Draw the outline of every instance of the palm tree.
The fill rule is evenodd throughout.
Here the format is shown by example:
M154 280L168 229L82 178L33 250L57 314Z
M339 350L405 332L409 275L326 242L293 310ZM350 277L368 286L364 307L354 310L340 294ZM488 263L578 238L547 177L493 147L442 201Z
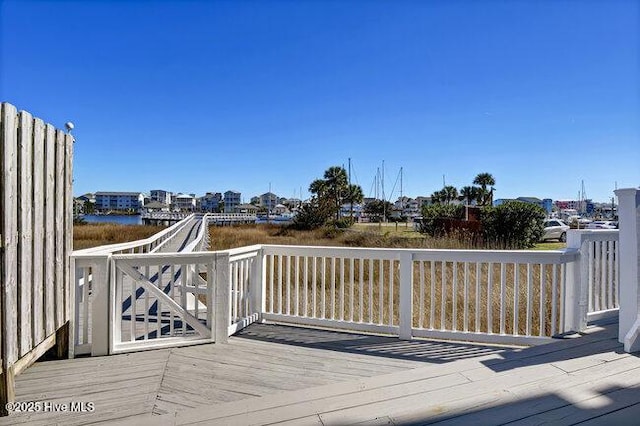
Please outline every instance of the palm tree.
M431 203L434 204L438 204L442 202L443 201L441 198L441 191L436 191L432 193L430 197L431 199Z
M353 203L357 204L363 202L364 196L362 189L359 185L354 184L350 184L347 190L347 194L345 198L345 201L350 203L350 217L353 218Z
M466 201L465 205L470 205L471 201L477 198L477 192L478 188L477 187L469 186L465 186L461 188L460 193L460 199Z
M493 201L493 192L495 188L493 187L496 183L494 177L490 173L481 173L476 176L473 183L480 186L480 193L478 194L478 198L479 202L482 206L491 205ZM491 186L490 190L486 189Z
M447 204L449 204L454 200L458 198L458 193L457 189L453 186L445 186L441 192L444 197L446 205Z
M312 182L309 188L310 192L318 196L319 204L328 206L335 215L337 221L340 217L340 208L343 203L352 201L356 203L362 201L363 197L362 189L357 185L349 185L347 173L345 169L341 167L333 166L326 170L322 179L318 179Z

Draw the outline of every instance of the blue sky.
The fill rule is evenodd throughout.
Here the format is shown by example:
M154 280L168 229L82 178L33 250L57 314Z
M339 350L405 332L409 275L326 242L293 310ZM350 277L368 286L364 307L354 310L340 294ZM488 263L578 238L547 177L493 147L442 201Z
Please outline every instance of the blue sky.
M558 199L576 198L583 179L587 196L599 201L610 200L614 188L640 185L640 10L637 1L180 1L56 1L0 0L0 98L61 128L68 119L75 123L74 194L104 190L143 191L158 188L182 192L240 190L246 200L269 189L281 196L306 196L309 183L331 165L346 165L350 156L354 167L353 177L369 197L377 168L385 161L386 193L389 197L400 167L404 168L403 191L409 196L428 195L446 183L459 187L469 184L478 172L491 172L496 179L496 198L534 196Z

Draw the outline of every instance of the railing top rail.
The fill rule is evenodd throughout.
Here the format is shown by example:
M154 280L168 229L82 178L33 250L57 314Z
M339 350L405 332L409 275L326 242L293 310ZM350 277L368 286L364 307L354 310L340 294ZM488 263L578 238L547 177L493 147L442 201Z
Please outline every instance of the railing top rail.
M293 254L323 257L348 257L382 259L397 259L404 253L411 253L413 260L434 261L483 262L504 263L564 263L572 261L578 256L578 251L573 249L538 251L534 250L473 250L429 249L375 248L330 247L316 246L296 246L274 245L263 245L264 254Z
M192 214L184 219L152 236L146 239L138 240L132 242L113 244L73 251L72 256L76 256L88 254L105 254L120 250L124 250L134 248L148 244L150 244L165 236L178 230L187 222L196 216Z
M206 214L202 216L202 220L200 229L196 238L184 248L183 252L192 252L200 243L204 239L206 231L208 233L208 215Z

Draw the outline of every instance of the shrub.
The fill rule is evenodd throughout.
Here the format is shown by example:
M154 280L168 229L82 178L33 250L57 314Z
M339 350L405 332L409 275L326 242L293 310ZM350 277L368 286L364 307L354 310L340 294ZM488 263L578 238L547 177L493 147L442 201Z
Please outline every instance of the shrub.
M543 225L543 221L546 215L544 210L540 207L533 204L516 201L511 201L496 207L486 207L481 210L480 216L482 225L485 244L489 243L504 249L524 249L533 247L541 238L544 232Z
M317 229L324 225L330 217L330 212L314 199L311 202L302 206L294 218L290 228L298 230L310 230Z
M428 234L432 236L440 236L446 234L446 229L444 224L444 220L449 219L460 219L464 218L464 206L459 205L433 204L422 208L422 219L418 228L419 232Z
M332 225L336 227L334 228L343 229L347 229L349 228L353 225L354 221L351 217L345 217L338 220L334 220L329 223Z

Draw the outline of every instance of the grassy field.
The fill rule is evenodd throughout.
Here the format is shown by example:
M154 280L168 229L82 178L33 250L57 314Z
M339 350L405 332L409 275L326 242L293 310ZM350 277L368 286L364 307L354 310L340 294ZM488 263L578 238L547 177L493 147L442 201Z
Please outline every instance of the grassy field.
M396 230L396 224L355 224L350 230L338 230L322 229L311 231L300 231L287 229L276 225L248 225L229 227L210 227L211 250L222 250L256 244L367 247L416 248L458 249L475 248L471 242L466 242L451 238L432 238L414 231L412 227L399 223ZM161 231L164 227L140 225L93 224L74 225L74 249L76 250L103 245L133 241L146 238ZM565 243L545 242L536 245L535 250L552 250L564 248Z
M120 243L144 239L159 232L166 228L158 226L134 225L122 225L106 223L88 224L74 225L73 230L73 249L77 250L104 245L111 244Z

